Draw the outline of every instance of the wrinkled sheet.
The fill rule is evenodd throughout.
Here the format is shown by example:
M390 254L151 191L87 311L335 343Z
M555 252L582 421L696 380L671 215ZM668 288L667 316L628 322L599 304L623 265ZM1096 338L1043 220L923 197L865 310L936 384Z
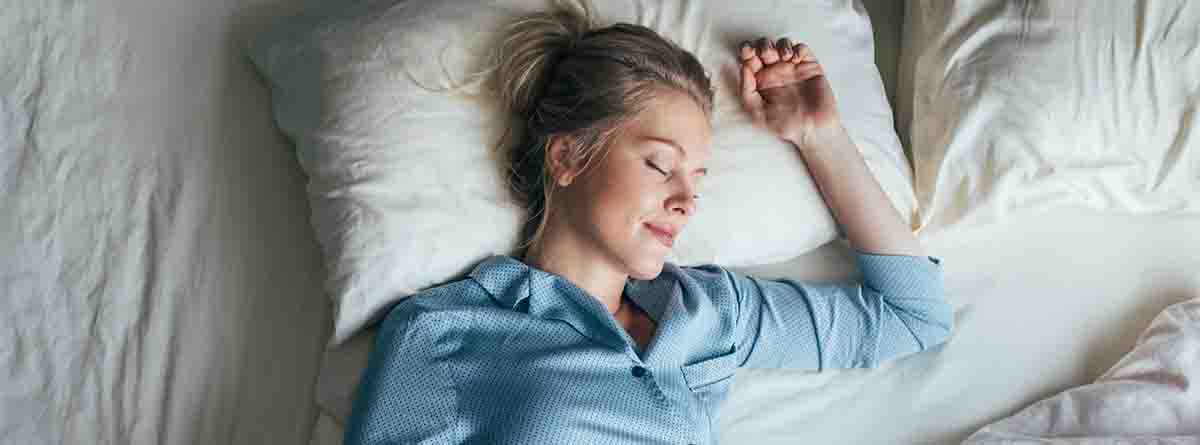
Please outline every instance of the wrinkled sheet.
M922 236L928 251L944 259L947 297L956 308L956 331L950 341L936 352L904 358L878 369L808 375L776 370L748 370L740 372L722 420L724 443L958 443L981 427L1050 394L1092 381L1126 353L1152 317L1170 304L1200 295L1200 237L1193 236L1200 218L1115 216L1075 210L1037 214L989 227ZM809 267L804 264L786 264L759 272L765 275L792 275Z
M0 0L0 251L0 444L218 444L305 443L317 416L311 389L330 324L327 301L320 291L321 261L308 220L303 178L288 145L272 124L267 89L241 53L241 37L271 16L293 12L295 6L283 1L185 0Z
M1200 364L1200 296L1169 307L1156 317L1139 339L1136 346L1116 364L1093 383L1069 390L1031 405L1012 416L986 426L967 440L967 444L984 444L1020 441L1035 443L1082 443L1124 440L1131 442L1200 443Z
M921 237L929 253L943 259L948 299L956 308L956 332L946 345L929 352L896 360L876 369L810 373L784 370L740 369L721 417L721 443L785 444L804 443L868 444L957 444L982 427L1059 391L1092 382L1128 352L1153 317L1169 305L1200 295L1200 237L1195 236L1200 217L1128 216L1064 209L968 230L947 231ZM324 412L313 432L312 445L340 443L340 427L350 408L354 387L370 349L368 337L361 335L326 354L316 391ZM806 280L831 281L856 278L852 258L844 245L834 243L788 262L739 270L765 277L789 277Z

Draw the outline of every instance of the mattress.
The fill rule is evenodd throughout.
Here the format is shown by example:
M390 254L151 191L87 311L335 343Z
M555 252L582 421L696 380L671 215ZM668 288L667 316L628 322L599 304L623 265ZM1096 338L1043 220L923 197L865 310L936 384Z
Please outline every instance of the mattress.
M99 2L13 0L0 3L0 216L0 415L0 444L220 444L305 443L317 414L312 387L330 324L326 297L322 296L320 256L308 220L303 177L287 142L273 126L267 90L243 55L241 38L272 16L294 12L296 2L262 1L114 0Z

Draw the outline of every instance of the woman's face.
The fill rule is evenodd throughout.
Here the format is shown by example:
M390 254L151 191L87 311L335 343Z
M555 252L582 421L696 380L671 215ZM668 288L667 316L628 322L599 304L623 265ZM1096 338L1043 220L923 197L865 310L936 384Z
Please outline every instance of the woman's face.
M596 247L595 252L615 267L637 279L652 279L659 274L675 240L696 212L697 185L707 172L705 167L711 155L711 129L708 119L700 107L685 93L658 94L640 114L615 135L607 154L596 160L594 165L564 188L556 192L555 207L564 211L567 223L583 243Z

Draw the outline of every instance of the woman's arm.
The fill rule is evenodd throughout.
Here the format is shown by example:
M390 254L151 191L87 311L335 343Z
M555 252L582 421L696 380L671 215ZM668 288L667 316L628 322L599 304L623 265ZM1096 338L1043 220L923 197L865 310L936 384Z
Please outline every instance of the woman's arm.
M709 266L697 270L723 272L735 301L734 335L739 366L757 368L784 368L818 370L846 368L872 368L888 360L922 351L944 343L951 335L954 323L952 307L944 301L941 266L934 258L900 255L876 255L854 250L854 257L864 277L861 282L831 283L813 283L787 279L763 279Z
M883 191L869 170L859 151L842 127L839 125L808 136L805 141L791 141L801 153L813 178L820 190L825 201L853 247L863 251L882 254L924 256L921 246Z
M425 323L422 317L428 317L413 296L403 301L394 307L379 329L375 343L358 389L352 412L347 422L343 440L345 445L420 444L449 444L455 442L454 431L457 397L454 384L447 368L438 355L438 340L444 340L448 326L444 323Z
M782 39L776 44L761 38L755 45L745 44L740 50L742 99L753 120L794 145L800 152L823 197L851 243L863 280L857 283L817 284L787 280L765 280L726 272L736 303L735 337L741 366L820 369L875 366L886 360L920 351L947 341L953 329L953 309L944 301L941 262L924 254L921 247L869 171L861 155L840 123L832 91L818 63L806 46Z
M787 39L772 42L764 38L751 45L748 41L740 48L742 100L753 120L794 145L800 152L825 201L853 247L866 252L897 255L924 256L921 246L870 172L859 151L841 125L832 91L820 65L806 45L794 44Z

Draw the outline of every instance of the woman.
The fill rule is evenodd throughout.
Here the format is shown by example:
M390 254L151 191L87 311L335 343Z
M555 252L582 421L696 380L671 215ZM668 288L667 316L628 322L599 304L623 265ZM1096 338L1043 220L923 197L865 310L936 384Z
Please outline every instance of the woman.
M664 262L677 235L698 212L697 188L710 155L712 92L709 79L695 57L644 27L624 24L594 29L579 12L557 11L529 16L515 23L501 46L495 81L509 110L525 120L508 149L511 182L533 214L518 256L494 256L482 262L464 279L422 292L398 304L383 322L345 434L348 444L416 443L544 444L715 443L718 411L738 366L812 369L866 367L943 343L951 331L952 312L942 300L941 265L923 250L880 189L839 121L832 93L818 62L805 45L763 39L740 46L740 97L754 120L798 149L850 243L864 276L861 283L826 285L745 277L716 266L680 267Z

